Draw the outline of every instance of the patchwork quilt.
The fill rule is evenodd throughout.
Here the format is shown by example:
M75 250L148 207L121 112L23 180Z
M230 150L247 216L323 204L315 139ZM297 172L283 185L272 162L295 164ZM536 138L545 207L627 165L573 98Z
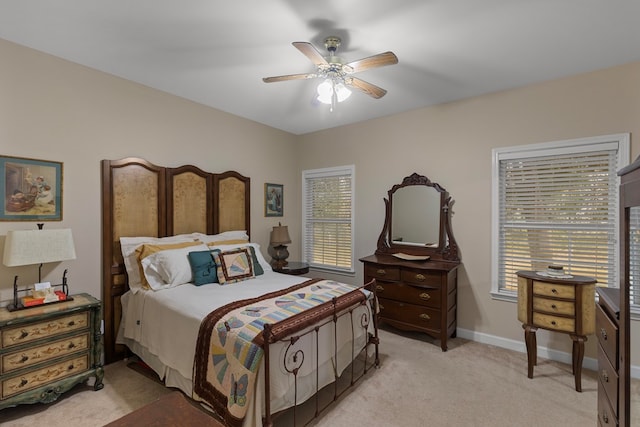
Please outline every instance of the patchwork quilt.
M235 302L213 311L201 322L194 363L193 388L193 399L207 402L218 414L223 415L228 425L241 425L247 411L247 403L252 397L259 366L263 356L264 337L263 330L266 323L272 324L273 341L283 338L332 315L336 309L341 310L366 299L365 295L352 286L329 280L312 279L295 286L257 298Z

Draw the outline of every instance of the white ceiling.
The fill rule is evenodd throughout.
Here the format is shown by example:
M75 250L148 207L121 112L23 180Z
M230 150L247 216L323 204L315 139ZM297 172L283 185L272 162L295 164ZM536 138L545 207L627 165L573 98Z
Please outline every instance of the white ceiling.
M302 134L419 108L640 60L640 0L235 0L0 0L0 37L47 53L296 134ZM343 44L337 53L348 62L389 50L398 55L399 64L360 72L356 76L388 90L387 95L377 100L357 91L330 114L329 107L313 101L318 80L300 80L264 84L262 77L315 71L314 65L290 43L307 40L324 52L323 39L331 34L342 38Z

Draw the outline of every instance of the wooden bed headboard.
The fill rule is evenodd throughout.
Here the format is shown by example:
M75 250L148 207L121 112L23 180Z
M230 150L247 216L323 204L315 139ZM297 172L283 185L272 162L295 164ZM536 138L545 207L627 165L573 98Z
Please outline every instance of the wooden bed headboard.
M140 158L131 157L118 160L102 160L102 293L104 324L105 363L111 363L126 356L126 348L115 343L122 311L120 298L128 289L127 277L120 246L120 237L133 237L137 236L160 237L196 232L215 234L231 230L246 230L250 236L250 179L232 171L217 174L203 171L196 166L188 165L175 168L161 167Z

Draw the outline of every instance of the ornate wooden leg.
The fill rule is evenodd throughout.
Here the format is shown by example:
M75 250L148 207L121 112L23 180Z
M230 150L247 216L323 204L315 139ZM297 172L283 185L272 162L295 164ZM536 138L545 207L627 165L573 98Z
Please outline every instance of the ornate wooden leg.
M582 365L584 354L584 343L588 338L585 336L571 335L572 340L574 341L573 348L573 368L575 379L575 387L576 391L581 392L581 375Z
M533 378L533 372L534 366L537 362L537 355L536 332L537 328L527 325L523 325L524 332L525 338L525 342L527 350L528 368L528 378Z

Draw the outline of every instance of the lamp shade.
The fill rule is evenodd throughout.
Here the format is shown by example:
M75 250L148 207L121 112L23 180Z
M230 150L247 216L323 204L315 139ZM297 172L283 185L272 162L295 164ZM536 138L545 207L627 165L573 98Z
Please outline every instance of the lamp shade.
M287 226L282 226L280 223L278 226L274 226L271 235L271 242L270 242L272 246L278 246L288 244L292 242L289 235Z
M75 259L76 257L71 229L52 229L46 230L19 230L9 231L6 236L4 249L3 264L9 267L56 262L67 260Z

